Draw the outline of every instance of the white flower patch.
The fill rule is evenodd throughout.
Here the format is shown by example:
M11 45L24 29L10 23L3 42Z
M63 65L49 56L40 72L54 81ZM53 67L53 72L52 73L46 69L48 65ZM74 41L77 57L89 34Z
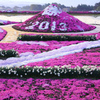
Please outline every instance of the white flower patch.
M3 33L4 32L0 27L0 33Z
M45 30L49 28L49 22L48 21L44 21L39 25L39 28L40 30ZM43 27L43 25L45 26ZM45 24L45 25L44 24Z
M28 29L34 29L34 26L29 26Z
M7 23L8 22L4 20L0 20L0 23L5 24L3 23Z
M61 29L60 27L60 31L67 31L66 25L67 27L66 23L60 23Z
M57 8L59 7L53 5L49 5L49 6L45 8L42 14L43 15L47 15L51 16L54 15L55 16L61 13L62 13L62 12L61 8Z
M31 24L34 26L35 26L39 24L39 21L37 21Z
M40 42L28 41L18 41L15 43L23 45L24 44L36 44L44 46L50 46L48 44L44 42Z
M76 25L80 31L84 31L85 30L78 25Z
M30 52L27 52L19 54L20 57L26 57L30 55L34 55L34 53Z
M69 18L72 19L72 17Z
M56 27L56 21L54 21L52 22L51 31L55 31Z
M37 21L35 22L30 26L26 27L24 28L26 29L34 29L34 26L36 26L40 23Z

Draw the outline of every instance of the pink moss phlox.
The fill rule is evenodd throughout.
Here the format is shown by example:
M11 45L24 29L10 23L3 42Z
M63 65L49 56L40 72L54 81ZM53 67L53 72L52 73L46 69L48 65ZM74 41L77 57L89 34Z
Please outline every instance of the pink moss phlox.
M21 79L0 79L0 98L1 100L6 99L15 99L19 100L24 99L30 99L39 100L37 99L46 100L66 100L66 97L69 100L93 100L91 99L99 100L100 98L99 93L100 95L100 80L84 79L36 79L31 78L23 80ZM49 85L44 87L42 86L46 84L50 84Z
M60 48L63 46L72 45L70 44L75 44L83 42L84 41L46 41L45 43L49 45L47 46L45 46L37 44L28 44L30 43L22 44L18 44L17 41L16 42L8 43L0 43L0 48L3 50L9 50L13 48L15 50L20 54L21 53L29 52L33 52L35 54L48 51ZM45 41L40 41L43 42ZM21 42L20 40L19 42ZM36 42L38 42L37 40Z

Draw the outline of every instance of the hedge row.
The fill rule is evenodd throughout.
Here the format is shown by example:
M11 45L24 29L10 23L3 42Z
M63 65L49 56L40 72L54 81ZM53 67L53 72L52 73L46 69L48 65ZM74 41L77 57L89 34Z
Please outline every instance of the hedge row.
M84 40L89 41L95 41L96 40L96 36L93 35L89 36L76 36L62 35L19 35L19 38L18 36L17 40L26 41L46 41L51 40L64 41L68 40L69 41L79 40L80 41Z
M21 66L23 67L9 67L11 68L7 67L0 67L0 77L16 77L14 78L18 77L22 77L24 78L28 77L29 79L29 77L38 78L36 77L41 78L56 78L54 77L58 78L56 77L61 78L100 78L100 68L99 70L97 69L92 68L88 69L84 68L79 68L81 69L77 68L76 69L74 68L75 69L71 68L73 69L69 68L62 68L58 67L57 69L56 67L50 68L52 67L47 68L39 67L37 66L33 68L31 67L25 67Z

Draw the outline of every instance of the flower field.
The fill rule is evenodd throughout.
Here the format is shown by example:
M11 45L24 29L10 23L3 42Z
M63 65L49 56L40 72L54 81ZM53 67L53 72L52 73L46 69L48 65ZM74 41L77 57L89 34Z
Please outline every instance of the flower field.
M1 43L0 44L0 100L99 100L100 98L100 32L96 33L79 33L71 34L73 33L68 34L64 32L66 34L54 34L55 33L50 34L49 33L45 34L40 33L38 34L34 33L20 34L15 42L5 42L1 41L6 35L7 31L2 28L0 28L0 39ZM60 23L59 21L56 23L53 22L53 26L49 27L51 29L49 30L47 29L49 25L47 21L43 22L36 14L38 21L43 23L38 25L35 30L39 32L38 27L44 32L50 31L52 29L54 33L57 30L58 33L62 30L62 31L66 31L65 24L59 24L62 26L56 29L55 25ZM80 24L82 28L86 29L93 29L96 27L94 26L88 25L84 23L84 24L74 18L74 16L71 20L72 16L68 15L68 19L70 19L70 21L75 20L72 24L74 25L73 23L78 24ZM25 27L30 31L28 28L34 28L37 23L32 23L30 24L25 22L32 20L30 22L35 21L31 18L29 19L23 23L17 24L13 27L20 25L22 25L21 29L24 30ZM54 11L50 13L46 7L47 11L44 10L44 12L40 13L44 15L48 13L49 14L53 14L53 18L55 15L61 13L59 9L55 7L55 8L58 12ZM32 27L27 25L33 25ZM78 26L77 29L81 29ZM24 23L25 25L23 29L23 27ZM76 26L73 28L77 31L75 28ZM18 33L16 32L15 36ZM71 24L67 24L70 26ZM48 20L50 19L49 17Z
M35 78L29 78L28 79L28 74L30 76L30 72L27 72L31 69L30 68L26 71L20 74L20 72L16 69L10 68L10 65L7 72L4 68L0 70L1 76L4 75L3 77L7 77L7 76L11 78L13 76L13 72L17 79L7 79L5 78L1 79L0 86L0 98L1 100L5 99L9 99L13 100L14 99L18 100L22 99L26 99L43 100L43 99L48 100L76 100L86 100L86 99L90 100L92 99L97 100L95 99L99 100L100 94L99 88L100 80L98 79L76 79L78 78L68 79L72 77L73 77L73 68L75 68L75 67L80 70L80 68L84 67L86 71L90 70L89 71L91 72L85 72L84 73L83 77L88 78L90 74L98 78L100 65L100 47L96 47L96 48L87 49L77 53L67 55L60 57L55 58L37 62L31 63L29 63L23 67L27 68L29 68L25 66L29 66L32 68L36 69L36 74L33 73L34 76L35 74ZM69 46L73 44L77 44L82 43L87 41L58 41L54 40L50 41L20 41L22 40L10 43L0 43L0 48L3 50L8 50L13 49L19 53L19 56L28 56L23 54L26 52L30 52L28 54L32 53L34 55L45 52L48 52L55 49L58 49L64 46ZM51 72L49 76L45 73L40 74L41 70L40 69L49 71L48 70L44 68L49 68L49 67L53 68L54 65L55 67L55 73ZM62 74L63 68L60 72L58 69L62 66L64 69L65 71L64 65L67 65L67 71L70 71L68 72L64 71L64 73L68 73L70 74ZM82 73L81 75L80 73L76 71L78 73L75 73L74 71L74 75L76 75L76 77L82 77ZM68 75L69 78L60 79L60 75L66 77L66 75ZM57 74L58 78L53 79L54 74ZM45 77L46 74L49 78L51 76L53 77L49 79L45 79L46 75ZM23 70L23 69L19 67L18 69ZM42 76L43 75L42 79L38 77ZM45 69L43 69L39 66L41 66ZM86 74L87 73L87 77L85 77ZM35 67L33 66L37 66L37 68ZM79 73L78 76L76 74ZM99 32L98 35L96 36L99 36ZM29 59L31 57L30 55ZM40 76L38 75L39 73L40 75ZM40 72L37 71L39 70ZM71 74L70 72L71 70ZM32 77L32 73L31 76Z
M41 75L41 71L39 72L37 70L42 70L47 70L46 72L50 71L53 67L53 72L55 70L57 71L59 68L60 70L57 74L59 77L58 73L61 74L62 67L67 68L68 72L70 69L72 71L71 74L72 75L74 69L75 74L79 72L75 72L76 68L79 68L79 71L83 70L84 75L82 75L82 77L86 75L87 72L89 71L89 75L92 73L93 75L91 76L99 78L98 77L96 74L96 76L94 75L96 67L98 69L96 70L99 74L100 60L100 41L98 37L97 41L60 41L53 40L49 41L18 41L10 43L0 43L0 48L3 50L9 50L14 49L14 53L15 51L17 52L19 56L15 57L8 58L5 60L0 59L0 65L3 68L7 67L7 69L3 69L7 71L5 74L7 74L8 71L12 69L12 66L15 66L22 71L22 75L21 73L20 75L17 69L13 69L14 72L16 70L15 76L22 77L26 74L26 76L28 76L27 72L27 68L29 68L32 72L29 74L37 73L37 72L40 73L40 77ZM22 68L23 65L26 71L24 73L22 70L23 70L23 66ZM46 75L46 73L44 74L42 73L42 77ZM29 34L29 36L34 36L36 35ZM64 35L55 35L61 37ZM86 69L88 71L86 72L84 72ZM89 67L91 71L90 71L88 69ZM37 71L32 71L32 69ZM50 35L45 35L48 36L52 36ZM39 67L40 65L42 67ZM65 71L66 73L64 74L68 73ZM58 67L55 69L54 68ZM22 36L24 36L23 34ZM41 36L43 36L42 34ZM20 68L21 65L21 69ZM30 69L29 67L30 65ZM37 65L38 67L36 67ZM80 76L81 78L81 74Z
M0 79L0 99L2 100L7 99L14 100L12 99L21 100L25 99L30 100L62 100L99 100L100 98L100 80L83 79L36 79L30 78L25 80L17 79Z
M0 68L0 77L2 78L0 84L0 98L1 100L6 99L11 99L11 100L15 99L18 100L25 99L44 100L42 99L49 100L87 100L91 100L91 99L95 100L99 100L100 95L99 86L100 82L99 78L100 74L100 43L99 41L100 37L100 33L90 33L88 36L95 36L96 38L96 42L94 41L89 41L83 40L77 41L79 40L67 41L56 41L58 40L40 41L18 41L10 43L0 43L0 49L3 50L9 50L13 49L14 51L18 52L18 56L14 58L15 57L11 57L4 60L0 59L0 66L6 66ZM81 51L76 51L73 53L62 56L61 56L54 58L31 63L24 64L16 67L9 66L10 62L15 64L14 59L18 60L22 62L26 59L27 60L33 57L38 54L41 54L45 52L49 52L53 50L57 50L64 47L69 46L76 45L72 47L74 48L70 48L69 51L72 49L73 50L82 42L81 46L82 47L78 46L83 48L85 42L93 43L90 45L90 44ZM70 36L87 36L87 35L88 34L74 35L76 34ZM94 42L96 48L91 48L91 45L93 45ZM27 34L29 36L36 36L32 34L31 34ZM52 35L55 36L65 36L60 34L61 35ZM87 78L95 78L93 79L85 79ZM47 35L43 35L46 36L50 36L49 34ZM22 34L22 36L26 35L26 34ZM64 51L68 51L66 48ZM43 55L43 58L47 57ZM77 79L79 78L84 78L82 79ZM44 36L42 35L40 34L40 36ZM48 54L51 55L52 53ZM5 78L8 77L8 79ZM19 37L21 36L20 34ZM29 78L32 77L34 78ZM72 78L74 79L69 79Z

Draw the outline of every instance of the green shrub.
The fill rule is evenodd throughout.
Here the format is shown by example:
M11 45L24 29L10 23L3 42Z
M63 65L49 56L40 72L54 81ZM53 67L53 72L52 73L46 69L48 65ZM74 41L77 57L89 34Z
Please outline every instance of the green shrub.
M12 50L1 50L0 53L0 58L4 58L13 57L17 57L18 55L18 54L15 50L11 49Z

